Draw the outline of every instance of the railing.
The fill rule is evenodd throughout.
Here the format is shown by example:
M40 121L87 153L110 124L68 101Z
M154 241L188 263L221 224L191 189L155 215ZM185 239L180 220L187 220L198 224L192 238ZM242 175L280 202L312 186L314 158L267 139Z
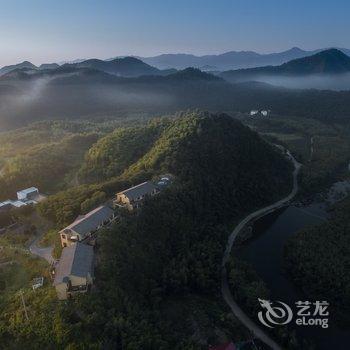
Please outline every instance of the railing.
M68 290L69 293L80 292L86 292L88 289L87 285L81 285L77 286L70 286Z

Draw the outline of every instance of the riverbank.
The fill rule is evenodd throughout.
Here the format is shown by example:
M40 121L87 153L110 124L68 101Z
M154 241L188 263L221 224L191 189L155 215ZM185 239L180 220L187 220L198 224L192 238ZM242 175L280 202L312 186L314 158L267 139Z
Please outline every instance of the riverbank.
M283 348L273 339L244 312L234 300L228 283L228 278L226 266L230 258L232 247L237 237L246 225L253 220L273 212L284 206L287 203L294 198L298 190L298 176L301 165L295 159L287 149L286 152L286 156L292 161L294 166L293 177L293 184L292 191L287 196L272 204L258 210L250 214L241 221L235 228L229 236L225 252L222 260L221 289L223 297L233 313L252 333L255 337L259 339L274 350L279 350ZM284 150L282 146L279 146L279 148Z
M249 264L269 289L272 300L280 300L290 305L300 300L327 300L332 292L329 288L329 284L333 286L333 290L339 289L345 291L345 285L343 289L338 285L339 279L326 283L324 296L312 294L307 290L302 291L299 287L306 286L308 279L301 283L300 276L295 280L284 270L284 251L286 242L292 238L296 233L318 225L328 221L329 217L329 203L325 201L319 201L302 207L288 206L255 221L252 227L251 239L238 247L235 252L238 257ZM305 339L315 344L317 349L346 349L350 341L349 333L337 327L334 321L335 314L331 312L329 329L313 327L296 327L296 333L299 340ZM322 243L317 231L313 245L303 246L307 243L300 243L300 239L295 241L296 247L304 247L305 252L306 262L310 265L311 252L321 255L311 261L321 261L320 267L321 271L333 271L335 265L330 266L331 258L338 256ZM312 273L308 278L313 281L317 281L322 278L322 273L312 268ZM293 264L300 263L303 270L306 263L299 260L303 257L298 253ZM333 239L329 239L332 245L339 239L332 235ZM299 281L301 285L295 284L295 281ZM332 186L333 190L339 186ZM320 260L322 256L326 260ZM340 268L335 270L341 272ZM318 278L314 278L316 274Z

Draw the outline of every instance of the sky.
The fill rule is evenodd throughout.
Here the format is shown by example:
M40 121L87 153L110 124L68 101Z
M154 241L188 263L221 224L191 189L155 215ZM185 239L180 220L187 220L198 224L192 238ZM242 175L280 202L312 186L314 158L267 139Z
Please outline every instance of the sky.
M304 49L335 47L350 48L350 0L175 0L11 0L0 0L0 66L28 60L35 64L96 57L104 59L119 56L128 55L151 56L163 53L215 54L235 50L251 50L264 53L281 51L297 46Z

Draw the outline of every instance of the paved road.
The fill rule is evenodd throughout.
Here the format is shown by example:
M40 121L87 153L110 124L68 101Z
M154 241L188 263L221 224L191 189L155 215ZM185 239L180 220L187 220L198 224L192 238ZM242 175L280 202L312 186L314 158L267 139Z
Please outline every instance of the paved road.
M43 258L50 264L54 262L55 262L55 260L52 256L52 253L53 247L49 247L41 248L37 246L38 241L43 237L41 236L39 236L31 243L29 247L29 251L33 254Z
M245 313L234 300L231 293L228 283L228 280L226 268L226 264L229 260L231 251L233 244L239 233L245 226L249 222L253 219L263 216L280 208L290 201L296 194L298 190L298 186L297 177L301 166L287 150L287 155L292 161L294 165L293 178L293 188L290 194L286 197L268 206L258 210L250 214L239 223L232 232L228 239L226 248L222 262L221 288L223 297L228 305L229 305L234 315L258 338L273 349L276 350L281 350L281 347L255 323Z

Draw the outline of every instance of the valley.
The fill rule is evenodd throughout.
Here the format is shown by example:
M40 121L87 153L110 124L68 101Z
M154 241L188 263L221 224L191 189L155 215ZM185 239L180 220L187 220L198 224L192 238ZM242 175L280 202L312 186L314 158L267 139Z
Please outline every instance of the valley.
M89 59L73 63L33 66L30 62L2 68L0 80L0 202L5 202L0 214L0 342L7 349L31 348L36 349L212 349L220 344L233 343L245 349L313 349L324 349L326 344L335 344L337 336L347 342L342 330L348 328L348 197L333 192L340 202L333 204L326 194L331 185L349 182L350 138L350 92L279 87L260 82L254 74L258 72L296 76L347 74L349 57L335 49L312 53L272 67L258 67L235 71L207 72L191 67L154 67L133 56L108 60ZM318 332L296 332L291 325L269 330L256 318L260 307L258 299L294 300L306 294L311 299L331 300L336 325L323 344L317 338ZM71 272L87 271L85 284L69 285L64 293L57 286L66 284L62 270L70 254L83 254L85 258L71 264ZM17 207L14 203L18 191L34 187L46 199ZM44 285L33 286L42 276ZM336 286L331 293L326 287Z

